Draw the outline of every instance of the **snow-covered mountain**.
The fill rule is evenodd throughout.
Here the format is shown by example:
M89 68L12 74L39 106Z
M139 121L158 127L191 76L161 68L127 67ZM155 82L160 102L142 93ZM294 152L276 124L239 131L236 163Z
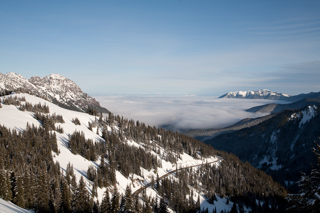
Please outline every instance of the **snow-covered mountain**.
M320 134L320 106L318 102L317 105L307 106L301 109L289 110L285 110L279 113L267 116L265 120L247 128L242 128L235 131L226 131L219 135L203 142L211 144L214 148L232 153L239 157L243 161L248 161L254 166L270 174L273 178L281 183L297 187L296 183L300 178L301 172L308 173L317 162L316 157L312 152L315 142L319 142Z
M29 79L24 78L22 75L10 72L11 73L4 74L0 73L0 94L3 93L12 91L15 92L27 92L46 99L63 107L78 111L87 111L89 106L99 112L108 112L108 110L100 106L99 102L98 102L80 89L80 87L71 80L58 74L52 74L43 78L36 76Z
M34 208L35 211L62 210L82 211L82 203L89 205L85 208L97 209L102 212L104 207L122 209L131 208L131 212L146 212L155 208L161 209L166 207L171 212L177 211L182 212L189 210L206 209L210 212L230 211L233 206L238 209L247 212L257 209L263 210L262 204L268 202L273 203L272 208L278 209L282 208L273 197L282 196L286 193L283 188L273 182L271 178L234 157L222 152L218 153L207 145L188 137L113 115L98 118L91 115L62 108L53 103L30 94L19 93L0 97L0 184L0 198L8 199L17 204L26 208ZM243 204L231 200L232 196L239 196L239 191L249 203ZM60 76L51 76L59 81L64 81L68 88L68 81ZM41 86L43 90L54 91L56 88L48 88ZM39 77L37 85L46 85ZM252 196L257 196L251 204ZM53 81L49 79L52 85L56 85ZM16 184L15 188L9 187ZM106 193L110 197L108 201ZM84 195L85 201L81 200ZM132 202L128 203L129 197Z
M286 99L291 96L286 94L271 91L267 89L260 89L262 90L254 91L249 91L251 90L245 91L241 91L229 92L219 97L220 98L232 98L251 99L266 99L279 100Z

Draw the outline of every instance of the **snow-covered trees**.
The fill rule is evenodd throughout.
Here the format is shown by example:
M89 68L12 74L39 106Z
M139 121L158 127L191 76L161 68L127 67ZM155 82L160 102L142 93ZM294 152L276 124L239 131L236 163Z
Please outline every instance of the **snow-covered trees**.
M78 186L74 192L72 196L72 200L71 207L74 212L83 212L83 213L87 212L91 212L91 211L93 207L93 201L90 197L89 193L86 188L86 185L83 179L83 176L81 176Z
M318 142L315 147L314 152L317 157L318 162L316 167L312 169L310 174L309 175L305 174L302 175L300 182L300 186L301 188L299 193L300 194L291 196L291 206L288 210L295 212L303 212L314 213L319 212L320 208L320 145Z
M197 169L187 169L176 172L174 179L168 178L161 179L156 171L162 166L163 160L175 163L187 153L194 157L209 157L219 154L211 147L181 134L150 126L110 114L105 120L101 117L95 121L97 126L93 127L99 129L103 139L97 136L97 142L92 139L87 139L83 132L76 131L67 135L68 140L63 145L74 154L79 154L89 160L100 160L100 165L96 164L83 170L81 178L76 179L72 164L68 164L65 169L61 169L59 163L54 163L53 155L58 155L57 136L55 126L55 122L64 122L63 117L55 114L49 115L43 112L35 112L35 116L42 125L38 127L28 125L24 131L9 130L0 125L0 197L40 212L78 212L91 211L114 212L150 212L154 210L165 213L168 208L178 212L184 212L200 210L200 199L198 192L202 192L211 199L215 194L233 196L242 196L247 199L249 193L263 197L264 192L267 196L282 194L282 189L263 173L258 172L239 161L236 157L224 153L220 153L225 163L218 168L204 165ZM150 197L133 196L129 185L124 193L119 193L116 188L118 182L116 173L120 173L126 178L137 176L143 176L142 168L149 171L155 171L158 177L154 181L158 195L157 201ZM106 194L100 206L92 200L97 200L97 187L105 188ZM239 184L246 179L248 184ZM134 142L139 146L131 146ZM194 201L199 196L199 202ZM86 169L88 175L84 174ZM260 180L255 180L256 176Z

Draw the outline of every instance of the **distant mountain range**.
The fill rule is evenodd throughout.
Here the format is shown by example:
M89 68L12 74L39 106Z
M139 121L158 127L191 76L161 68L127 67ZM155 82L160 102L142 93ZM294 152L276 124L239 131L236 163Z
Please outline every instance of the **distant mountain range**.
M100 106L99 102L87 94L82 91L79 86L69 79L58 74L53 74L46 76L42 78L37 76L27 79L24 77L22 75L10 72L11 73L4 74L0 73L0 94L4 95L13 92L24 92L35 95L39 97L44 98L64 108L85 112L90 108L94 109L98 112L102 112L106 113L110 111Z
M281 100L285 100L291 96L286 94L275 92L273 92L267 89L261 89L263 90L253 91L241 91L229 92L219 97L220 98L232 98L251 99L266 99Z
M214 148L232 153L239 157L243 161L247 161L257 168L262 170L273 176L276 180L285 184L292 190L296 189L296 182L300 177L300 172L310 172L311 168L316 165L316 158L311 151L315 145L315 141L319 142L320 136L320 92L314 92L293 96L285 95L267 90L261 90L253 92L249 91L245 92L236 92L228 93L220 98L242 98L253 99L251 98L282 100L288 102L284 104L273 103L254 107L245 111L256 113L269 113L265 116L256 118L248 118L238 122L231 126L220 129L190 130L183 132L186 134L213 146Z
M238 91L226 93L218 98L226 98L249 99L261 99L278 100L282 100L290 103L282 103L284 104L275 103L267 104L250 108L245 111L249 112L258 113L256 112L265 113L278 113L284 110L289 109L301 109L307 106L320 104L320 92L313 92L306 94L301 94L293 96L277 92L275 92L265 89L255 91Z
M277 113L287 109L300 109L307 106L320 104L320 92L310 92L312 93L296 95L297 96L291 96L286 99L285 100L291 103L281 104L275 104L275 103L258 106L251 108L245 111L257 113L255 112L272 113Z

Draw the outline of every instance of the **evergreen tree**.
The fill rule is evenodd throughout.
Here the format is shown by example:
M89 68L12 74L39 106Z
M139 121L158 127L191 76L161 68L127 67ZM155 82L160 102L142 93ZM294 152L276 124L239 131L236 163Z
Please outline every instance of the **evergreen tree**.
M150 200L144 199L145 200L142 210L143 213L150 213L155 212L157 211L153 211L152 206L149 201Z
M111 208L110 212L113 213L115 213L119 211L120 207L119 203L120 201L120 196L118 192L116 187L115 186L114 191L111 201Z
M163 197L162 199L161 197L160 201L160 205L159 212L162 213L167 213L168 212L167 205Z
M101 203L100 210L102 212L111 212L111 206L109 194L108 190L106 190L104 194L104 196Z
M132 204L133 200L132 202L132 195L130 186L127 186L126 189L124 197L125 201L124 206L124 211L127 212L131 212L133 211Z
M238 213L236 205L236 203L234 202L231 210L230 213Z
M49 212L49 194L48 187L49 185L47 179L47 173L43 170L41 171L40 171L38 176L36 180L36 186L35 197L36 209L40 212Z
M92 209L90 205L89 194L86 188L86 186L82 176L81 176L78 187L77 187L76 191L73 196L73 198L72 209L77 212L88 212Z
M138 212L137 213L141 212L141 205L140 205L138 196L134 197L133 201L135 202L134 205L134 212Z
M213 213L217 213L216 206L213 210Z
M314 152L317 158L317 166L313 169L309 175L303 174L303 175L300 181L300 185L301 189L298 195L291 196L291 207L288 209L294 212L306 212L313 213L319 212L320 206L320 144L316 144L316 149L315 147Z
M67 212L65 213L71 212L71 194L69 186L65 180L63 179L61 179L60 188L61 192L61 196L60 211L63 212Z
M13 202L17 205L23 208L25 207L24 190L23 185L23 181L21 176L18 176L16 179L16 183L14 189L13 188L15 196L13 198Z
M0 198L7 200L12 200L12 195L10 182L9 175L5 170L1 169L0 170Z
M98 182L97 184L97 180L96 178L92 185L92 197L97 197L98 195L97 189L98 185L97 187Z

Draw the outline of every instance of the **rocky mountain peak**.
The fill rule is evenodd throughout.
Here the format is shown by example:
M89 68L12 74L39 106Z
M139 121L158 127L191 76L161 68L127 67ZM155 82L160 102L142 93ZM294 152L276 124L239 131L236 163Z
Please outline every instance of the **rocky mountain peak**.
M22 75L10 72L10 73L0 75L0 90L15 91L15 92L20 91L31 93L40 97L43 97L54 103L55 103L65 108L69 108L78 111L85 111L89 108L93 108L100 112L108 112L108 110L101 107L99 103L93 98L87 94L83 92L79 86L71 80L59 74L51 74L42 78L38 76L31 77L29 80L23 77Z

